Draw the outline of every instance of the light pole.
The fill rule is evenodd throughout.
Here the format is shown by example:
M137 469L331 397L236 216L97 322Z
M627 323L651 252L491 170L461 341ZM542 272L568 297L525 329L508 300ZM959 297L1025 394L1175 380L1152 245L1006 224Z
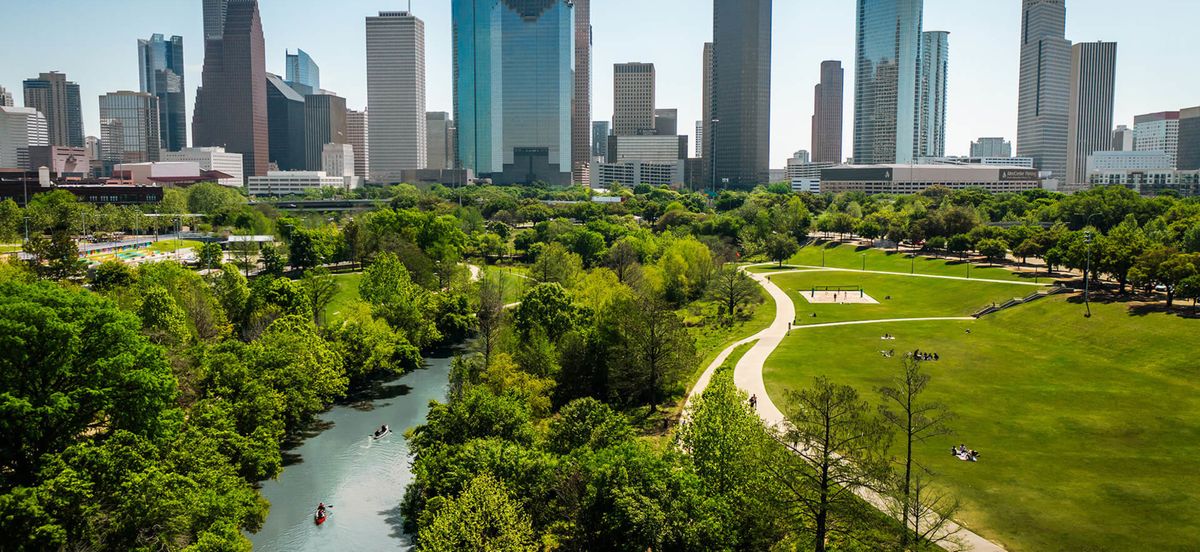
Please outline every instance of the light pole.
M914 274L915 276L915 254L910 254L910 261L911 259L910 268L910 274Z
M822 265L821 265L824 269L825 265L825 257L826 249L824 245L821 246L822 258Z
M866 272L866 255L865 253L861 255L862 259L862 271Z
M1090 278L1091 248L1093 236L1091 232L1085 232L1084 236L1087 247L1087 259L1084 277L1085 283L1085 292L1084 296L1086 313L1085 314L1085 318L1091 318L1089 295L1090 293Z

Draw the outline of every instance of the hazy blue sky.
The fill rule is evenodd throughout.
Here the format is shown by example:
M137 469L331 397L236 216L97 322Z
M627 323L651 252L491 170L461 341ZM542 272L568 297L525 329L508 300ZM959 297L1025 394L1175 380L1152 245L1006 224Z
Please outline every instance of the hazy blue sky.
M21 106L21 81L46 70L61 70L81 85L86 133L98 134L98 96L108 91L138 88L136 40L158 32L185 36L189 111L200 79L203 56L200 0L4 0L0 13L0 85L12 91ZM1116 124L1131 124L1135 114L1200 105L1200 34L1196 29L1200 8L1197 0L1068 0L1068 38L1074 41L1118 41ZM658 107L680 109L680 130L691 135L700 112L702 44L711 38L711 0L593 0L594 54L593 79L593 120L612 118L612 63L628 61L655 62L658 76ZM981 136L1015 137L1019 50L1020 0L925 0L925 30L950 30L950 59L947 154L966 154L970 141ZM813 91L822 59L841 59L846 69L846 154L851 148L855 0L775 0L774 19L771 166L780 168L794 150L809 149ZM284 74L284 48L305 48L321 66L322 86L347 98L351 107L362 108L366 101L364 17L380 10L406 9L406 1L360 0L260 0L270 71ZM426 23L427 110L452 111L450 0L412 0L412 9Z

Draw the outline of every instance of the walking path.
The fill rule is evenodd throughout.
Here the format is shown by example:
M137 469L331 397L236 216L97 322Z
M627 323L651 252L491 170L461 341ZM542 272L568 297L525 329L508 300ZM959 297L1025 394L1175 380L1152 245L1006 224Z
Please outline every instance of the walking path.
M848 268L826 267L803 265L788 265L800 267L794 270L785 270L761 274L770 275L817 271L830 271L864 273L898 276L942 279L981 282L999 283L1030 286L1041 287L1049 286L1053 283L1039 283L994 279L961 277L957 276L911 273L870 270L863 270ZM769 266L775 263L748 265L746 268L760 266ZM759 274L748 272L748 274Z
M771 326L755 335L735 343L724 350L710 365L700 377L685 402L685 413L693 398L703 393L716 369L722 365L737 347L751 341L755 344L741 357L734 370L734 383L746 393L757 397L757 412L767 426L782 430L785 419L784 415L771 399L766 389L763 377L763 368L767 359L788 334L790 330L801 330L824 327L866 324L929 321L962 321L975 320L970 317L939 317L838 322L801 326L791 326L795 319L795 306L786 292L770 281L767 274L746 272L764 288L776 303L776 316ZM952 533L970 549L979 552L1005 552L1004 548L951 521L946 528L947 532ZM856 494L885 513L889 511L887 501L876 492L864 489L857 489ZM954 543L941 543L946 549L957 549ZM917 275L922 276L967 280L948 276ZM907 276L911 274L879 272L877 273ZM1020 282L1000 281L1006 283L1018 283L1026 285L1037 285ZM821 270L822 266L805 268ZM977 281L998 281L994 280L972 280Z

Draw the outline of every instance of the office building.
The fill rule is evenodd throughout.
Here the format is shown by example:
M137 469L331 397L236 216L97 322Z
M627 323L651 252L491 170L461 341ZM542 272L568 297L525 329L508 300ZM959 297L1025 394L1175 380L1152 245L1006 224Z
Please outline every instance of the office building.
M697 120L695 123L695 146L694 144L695 151L694 158L702 160L704 156L703 151L703 142L704 134L703 127L704 129L703 121Z
M613 134L617 136L628 136L654 134L655 124L655 71L653 63L614 63L614 89Z
M190 147L182 150L173 152L165 151L161 153L161 160L165 162L196 162L202 171L216 171L230 176L219 179L218 183L225 186L236 187L241 187L245 184L244 177L244 164L242 154L229 152L221 147Z
M111 173L112 166L118 164L151 162L160 160L161 142L159 132L159 112L158 97L148 93L125 91L107 93L99 98L99 110L101 125L101 156L104 162L105 176Z
M50 146L47 121L42 113L33 108L23 107L0 106L0 168L28 170L34 170L30 162L30 149L36 147Z
M819 162L841 163L842 159L844 92L844 70L840 61L822 61L820 68L820 81L814 88L814 113L812 119L812 158Z
M923 0L858 0L856 55L855 109L853 157L856 163L868 165L890 163L910 163L918 149L921 80L920 76L922 33Z
M187 112L185 99L186 91L184 72L183 37L173 36L168 40L161 34L153 34L150 39L138 39L140 91L154 95L158 98L160 144L161 148L174 151L187 147Z
M610 121L592 121L591 152L591 159L604 158L607 154L607 143L610 132Z
M326 188L349 190L346 177L328 175L323 171L270 171L264 176L250 176L247 182L247 193L251 196L280 196L303 195L312 190L320 190Z
M52 173L65 177L77 179L84 179L91 178L92 174L91 160L88 156L87 149L62 146L54 146L44 145L29 147L29 157L28 170L37 170L41 167L47 167Z
M1096 151L1105 151L1111 144L1111 131L1113 124L1115 73L1117 44L1112 42L1089 42L1075 44L1072 48L1071 78L1068 126L1068 165L1066 185L1071 186L1086 184L1088 179L1086 170L1087 156Z
M1200 170L1200 107L1181 109L1176 160L1178 170Z
M355 170L355 175L365 180L369 175L369 121L367 112L347 109L347 143L353 147L355 158L354 162Z
M305 149L305 97L275 74L267 74L267 107L269 155L268 159L277 169L285 171L302 170L306 168Z
M590 138L592 115L592 91L591 87L592 71L592 29L590 21L590 0L574 0L574 91L572 107L571 137L572 159L572 183L589 183L588 171L591 155Z
M206 42L210 40L218 40L222 38L224 31L226 13L228 4L230 0L203 0L202 6L203 12L203 25L204 39Z
M285 51L285 81L301 94L307 95L316 93L321 89L320 82L320 69L310 55L299 48L295 54Z
M1071 42L1065 38L1066 11L1065 0L1023 0L1022 11L1021 49L1018 110L1017 156L1034 158L1037 169L1051 173L1053 179L1064 179L1067 172L1067 151L1071 63Z
M1162 152L1167 153L1170 159L1170 168L1175 168L1177 162L1180 116L1180 111L1163 112L1139 115L1135 116L1134 129L1134 150L1145 152Z
M67 81L65 73L53 72L43 73L36 79L28 79L24 81L24 107L34 108L45 116L49 135L50 145L77 147L84 147L84 142L80 92L78 84Z
M820 192L825 193L860 192L871 194L917 194L935 185L957 190L980 188L992 193L1017 192L1038 189L1042 186L1038 170L977 165L966 166L936 165L887 164L868 166L839 166L821 170Z
M928 31L922 33L920 78L920 100L918 114L919 119L916 156L945 156L946 101L948 64L948 32L940 31Z
M725 187L749 188L766 182L769 177L772 0L714 0L713 5L713 120L717 120L712 131L715 176L718 185Z
M1155 170L1174 169L1172 156L1165 152L1157 151L1096 151L1089 155L1087 161L1087 171L1088 175L1096 171L1135 170Z
M387 11L366 19L368 110L371 116L369 132L370 181L378 183L399 182L398 178L402 170L424 168L427 164L426 136L425 45L425 30L423 21L406 11Z
M654 114L654 124L655 134L673 136L678 135L678 109L655 109Z
M207 0L204 4L206 41L202 85L197 92L193 118L193 144L200 147L220 146L232 153L242 153L245 175L266 174L269 154L265 49L257 0L229 0L225 2ZM224 24L218 37L209 24L222 19ZM225 8L223 15L209 14L208 9L219 9L223 4Z
M1112 169L1092 171L1089 175L1088 186L1106 186L1117 185L1124 186L1145 196L1154 196L1169 194L1185 197L1200 196L1200 170L1152 169Z
M518 0L452 0L454 59L454 117L457 127L459 161L462 167L498 184L530 183L540 181L555 185L565 185L571 182L571 157L572 99L574 92L574 2L567 0L548 0L537 2Z
M1111 151L1134 151L1134 131L1125 125L1119 125L1114 130Z
M14 107L14 99L12 93L10 92L2 86L0 86L0 107Z
M351 144L325 144L322 153L322 170L330 176L341 177L344 181L344 186L348 189L356 189L362 187L362 178L355 175L355 155Z
M604 162L594 164L592 174L592 187L606 187L614 182L628 186L635 186L639 184L649 184L655 186L666 185L670 186L684 184L686 175L686 162L688 155L688 138L684 136L647 135L619 136L614 135L608 138L608 151Z
M926 165L979 165L1024 168L1034 168L1034 162L1032 158L1024 157L998 156L945 156L941 157L922 157L917 159L917 164Z
M704 44L702 58L702 117L699 130L696 138L702 153L697 156L704 160L701 178L711 186L714 181L712 177L714 160L711 141L713 134L711 130L713 123L713 65L714 61L713 48L713 43L709 42Z
M629 161L620 163L611 163L603 162L594 164L591 183L591 188L608 188L615 184L632 187L643 184L654 186L674 186L684 183L685 177L685 166L684 162L668 163L657 163L637 161Z
M346 99L327 92L319 94L305 95L304 132L304 149L305 169L311 171L320 170L322 163L322 151L326 144L347 144Z
M197 162L177 162L155 162L120 164L114 166L113 173L120 181L136 185L155 185L177 187L185 187L204 182L218 182L224 179L228 179L230 175L217 171L202 170Z
M1012 156L1012 146L1011 142L1007 141L1002 137L983 137L971 143L970 148L970 157L995 157L1006 158Z
M449 113L443 112L428 112L426 117L427 166L425 168L442 170L455 168L454 150L455 138L455 127Z
M800 150L787 160L784 177L791 185L794 192L820 193L820 178L822 170L839 165L839 163L826 161L812 162L808 151Z

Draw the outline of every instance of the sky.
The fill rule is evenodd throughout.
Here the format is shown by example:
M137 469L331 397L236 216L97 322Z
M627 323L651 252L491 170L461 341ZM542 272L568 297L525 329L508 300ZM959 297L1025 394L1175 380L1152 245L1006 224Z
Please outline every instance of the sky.
M157 33L184 36L188 110L192 109L203 62L201 0L0 0L0 82L22 106L22 80L56 69L81 86L86 134L99 134L98 97L107 92L139 88L136 40ZM1132 125L1134 115L1200 105L1200 71L1194 53L1200 50L1200 34L1194 29L1200 9L1198 0L1068 0L1067 38L1076 42L1101 40L1118 42L1115 124ZM631 61L653 62L657 73L657 108L679 108L680 131L691 135L700 116L703 44L713 36L711 0L593 0L593 120L612 119L612 64ZM966 155L971 141L985 135L1015 139L1019 58L1020 0L925 0L924 29L950 31L947 131L947 155ZM846 71L844 153L848 156L852 149L855 0L775 0L773 12L771 167L782 168L794 150L809 149L814 87L822 60L841 60ZM322 87L347 98L349 106L360 110L366 104L365 17L377 12L408 9L408 0L260 0L267 51L267 70L284 75L285 49L304 48L321 67ZM426 23L427 111L452 111L450 0L411 0L412 11Z

